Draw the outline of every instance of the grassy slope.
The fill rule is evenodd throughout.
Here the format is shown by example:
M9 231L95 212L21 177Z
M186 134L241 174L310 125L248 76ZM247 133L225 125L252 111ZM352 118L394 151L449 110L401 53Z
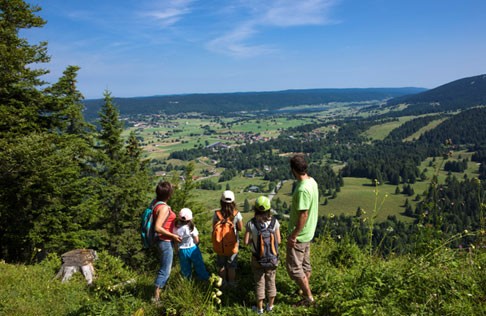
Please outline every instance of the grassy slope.
M312 244L311 260L313 267L311 286L317 303L313 308L292 307L300 298L296 294L297 288L282 266L278 267L276 281L278 291L274 315L484 315L486 311L486 286L483 269L486 264L486 252L479 249L468 252L453 251L429 238L425 230L420 253L408 256L393 257L386 260L368 254L358 249L355 245L323 238ZM255 300L250 264L250 255L247 248L241 248L239 257L238 288L222 288L221 305L210 299L214 289L206 284L182 279L179 274L179 266L176 260L168 283L162 294L162 305L156 306L150 302L156 266L150 274L137 273L122 266L119 260L101 252L95 266L98 277L93 287L88 288L79 273L72 280L64 284L53 278L60 265L60 260L54 256L40 264L29 266L0 263L0 315L18 316L77 315L147 315L253 315L250 308ZM216 270L214 264L215 259L208 245L208 238L204 235L201 248L208 270L213 274ZM281 251L281 261L285 261L285 251ZM133 281L125 286L121 283L128 280Z

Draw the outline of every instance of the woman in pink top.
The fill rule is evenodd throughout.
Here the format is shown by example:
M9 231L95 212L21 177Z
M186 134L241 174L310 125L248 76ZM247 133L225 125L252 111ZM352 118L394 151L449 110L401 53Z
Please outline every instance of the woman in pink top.
M156 198L154 203L161 201L164 204L160 204L154 209L155 227L155 231L158 235L158 239L156 243L156 248L159 254L160 266L155 282L155 291L154 300L157 301L160 299L160 291L165 285L170 275L173 258L173 248L172 241L181 242L181 238L172 232L175 225L176 215L166 203L170 198L173 192L173 186L168 182L164 182L160 181L156 188Z

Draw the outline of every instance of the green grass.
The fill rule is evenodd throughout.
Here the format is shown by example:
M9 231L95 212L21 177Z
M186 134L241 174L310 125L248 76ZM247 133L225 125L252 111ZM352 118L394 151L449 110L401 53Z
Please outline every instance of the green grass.
M336 242L324 236L311 245L311 262L313 271L310 283L316 302L314 307L292 307L299 299L296 285L289 277L283 264L278 267L276 279L277 291L276 304L272 315L485 315L486 286L483 269L486 264L486 252L478 248L465 252L449 249L446 241L427 239L427 228L424 227L422 243L430 249L422 253L393 257L386 259L367 254L352 243L346 241ZM117 315L153 316L158 315L229 315L233 316L252 315L251 307L255 301L254 285L250 265L250 253L247 247L240 247L238 275L238 286L234 288L221 288L220 303L210 296L219 289L213 285L184 279L180 277L179 265L176 259L168 282L162 293L159 307L150 301L153 291L153 281L157 268L155 264L148 273L135 271L123 266L119 259L102 252L94 265L98 276L91 288L87 286L78 272L67 284L53 278L60 265L60 259L53 254L43 263L29 266L0 263L0 315L19 316L65 315L70 316L95 315L113 316ZM201 250L209 273L216 273L215 258L210 249L208 235L204 235ZM285 247L281 246L281 262L285 262ZM122 282L129 280L133 281L127 285Z
M389 215L396 215L401 221L411 221L411 219L400 214L404 211L403 205L407 196L400 194L394 194L396 186L388 185L381 185L377 187L378 195L375 192L375 187L371 186L371 180L360 178L345 177L343 186L335 199L328 198L328 204L323 206L324 198L321 198L319 209L320 216L327 215L339 215L343 214L349 216L354 216L358 207L364 209L369 216L375 208L375 199L377 202L377 220L380 221L386 220ZM292 181L288 181L283 186L276 196L290 205L291 199L291 189ZM414 197L408 197L410 203Z
M372 139L373 140L382 140L394 129L400 126L404 123L411 120L416 117L410 116L406 116L402 117L399 117L399 120L375 125L371 127L365 132L364 131L364 136L366 136Z
M153 127L141 129L134 127L125 130L123 134L125 138L131 131L135 131L136 135L144 139L144 148L147 158L154 159L162 159L167 158L170 153L186 149L190 149L201 146L205 146L219 141L230 144L237 144L239 140L236 136L239 133L250 133L254 134L258 132L263 137L273 138L278 137L281 131L293 127L309 123L314 119L298 117L290 118L279 117L268 119L249 119L232 124L231 128L224 127L215 121L208 119L179 118L168 121L164 121L160 127ZM204 135L205 130L203 126L209 126L214 132L210 135ZM222 122L233 122L238 118L222 118ZM166 135L169 137L161 137L157 135Z
M405 139L405 141L413 141L414 139L418 139L421 135L428 131L433 129L439 125L441 123L447 119L445 118L441 119L440 119L429 122L428 124L420 129L416 132Z

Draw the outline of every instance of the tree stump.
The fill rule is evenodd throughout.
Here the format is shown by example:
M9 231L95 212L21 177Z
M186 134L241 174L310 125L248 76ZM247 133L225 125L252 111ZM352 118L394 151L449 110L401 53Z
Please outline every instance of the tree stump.
M67 282L71 278L73 274L77 272L81 272L87 281L88 285L91 285L95 276L95 272L94 268L93 263L97 258L97 254L95 250L89 249L76 249L65 253L61 255L62 265L59 271L56 276L56 278L62 278L62 283Z

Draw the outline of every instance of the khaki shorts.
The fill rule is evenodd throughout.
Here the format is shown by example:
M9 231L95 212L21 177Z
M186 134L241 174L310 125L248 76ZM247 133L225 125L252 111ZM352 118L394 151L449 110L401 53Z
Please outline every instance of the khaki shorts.
M271 298L276 296L277 292L275 280L276 278L276 268L270 269L263 269L252 255L251 262L251 266L255 283L255 289L257 300L262 300L266 298Z
M301 279L303 278L312 271L311 267L310 258L310 242L302 243L297 242L294 247L287 246L286 266L289 276L293 279Z

